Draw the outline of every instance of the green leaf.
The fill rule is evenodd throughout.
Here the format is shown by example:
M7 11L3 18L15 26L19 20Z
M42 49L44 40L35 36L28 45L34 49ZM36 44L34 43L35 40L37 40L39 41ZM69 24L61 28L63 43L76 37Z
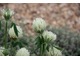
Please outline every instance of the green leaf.
M22 40L21 39L22 44L27 45L29 44L25 41L23 40Z
M47 51L49 51L49 46L46 47Z
M14 31L17 36L18 36L18 31L15 23L14 26Z
M19 42L18 44L20 48L24 46L23 45L22 42Z
M58 46L54 45L54 47L60 50L61 50L63 49Z
M12 44L14 48L15 47L18 45L18 41L14 42L13 40Z
M35 45L37 45L37 48L40 48L41 42L40 38L38 37L37 36Z
M18 31L15 23L12 22L11 27L14 27L14 31L17 36L18 36Z

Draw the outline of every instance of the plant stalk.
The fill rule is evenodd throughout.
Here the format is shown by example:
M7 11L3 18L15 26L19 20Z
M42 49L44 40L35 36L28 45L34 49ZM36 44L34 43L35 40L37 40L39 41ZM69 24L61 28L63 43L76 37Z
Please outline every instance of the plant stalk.
M7 20L6 22L5 31L4 42L4 47L7 48Z
M40 56L44 56L45 54L44 55L45 51L45 43L44 45L45 42L43 38L42 37L41 35L40 44Z

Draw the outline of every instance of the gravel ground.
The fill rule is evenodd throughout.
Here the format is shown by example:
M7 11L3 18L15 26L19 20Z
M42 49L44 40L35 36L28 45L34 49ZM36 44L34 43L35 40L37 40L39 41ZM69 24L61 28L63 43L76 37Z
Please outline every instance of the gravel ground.
M46 19L44 20L50 24L50 25L58 27L66 26L72 29L73 30L80 31L80 4L56 4L58 3L54 4L56 3L50 4L44 4L46 3L42 4L41 3L39 4L34 3L36 4L34 4L29 3L25 4L0 4L0 9L8 7L6 8L10 8L14 10L15 11L15 15L13 16L14 20L12 20L18 23L16 24L23 23L24 27L23 27L25 30L27 34L35 35L34 34L33 32L32 34L33 31L31 26L32 24L33 19L37 17L42 17L40 18Z

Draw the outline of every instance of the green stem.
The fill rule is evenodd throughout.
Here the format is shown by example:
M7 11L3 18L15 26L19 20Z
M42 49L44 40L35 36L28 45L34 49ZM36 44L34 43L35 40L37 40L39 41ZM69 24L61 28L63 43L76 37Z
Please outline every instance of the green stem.
M42 53L42 44L40 47L40 56L44 55Z
M42 37L41 35L40 44L40 56L44 56L45 54L44 55L45 51L45 46L44 42L45 42L43 38Z
M45 44L43 42L43 57L45 54Z
M14 48L12 44L13 43L13 39L9 39L11 40L10 43L10 56L13 56L14 54L14 50L13 52Z
M10 56L12 56L12 40L11 38L10 44L10 48L11 52L10 50Z
M13 50L14 50L14 48L12 44L13 43L13 39L11 39L11 41L10 41L10 49L12 50L10 51L10 56L13 56L14 55L14 51ZM13 53L12 53L13 52Z
M42 42L41 35L39 36L40 44L40 56L42 56Z
M4 42L4 47L7 48L7 20L6 22L5 31Z

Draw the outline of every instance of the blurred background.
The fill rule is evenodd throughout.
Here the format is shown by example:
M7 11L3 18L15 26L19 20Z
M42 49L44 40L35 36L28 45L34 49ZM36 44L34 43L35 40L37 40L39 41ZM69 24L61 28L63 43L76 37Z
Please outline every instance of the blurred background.
M37 3L31 4L33 3L22 4L18 4L14 3L16 4L0 4L0 9L7 8L9 8L14 10L15 14L13 17L17 24L19 23L23 23L25 26L24 25L25 30L27 33L28 34L34 35L32 32L32 27L31 27L33 19L37 17L41 17L41 18L45 19L45 21L49 23L51 26L60 27L66 26L74 31L80 31L80 4L72 4L74 3L70 4L64 4L66 3L59 4L55 3L49 4L50 3L46 4L47 3L41 4L42 3L38 4L39 3L35 4Z
M9 3L11 4L0 4L0 10L2 10L4 8L9 8L13 10L14 10L15 13L13 17L12 16L12 21L16 22L16 24L21 25L23 29L26 33L27 36L34 36L35 33L34 32L32 28L32 23L34 19L38 17L42 18L48 23L49 27L46 29L50 30L56 34L57 34L57 41L56 39L55 44L61 48L62 48L62 51L63 55L67 55L68 56L73 55L71 56L79 55L80 57L80 4L76 3L78 4L71 3L73 4L60 3L62 4L52 3L53 4L49 3L51 4L47 3L41 4L42 3L37 4L39 3L35 4L37 3L31 4L33 3L19 4L13 4ZM29 44L32 44L31 40L29 38ZM1 14L0 16L1 18ZM33 52L33 49L32 50Z

